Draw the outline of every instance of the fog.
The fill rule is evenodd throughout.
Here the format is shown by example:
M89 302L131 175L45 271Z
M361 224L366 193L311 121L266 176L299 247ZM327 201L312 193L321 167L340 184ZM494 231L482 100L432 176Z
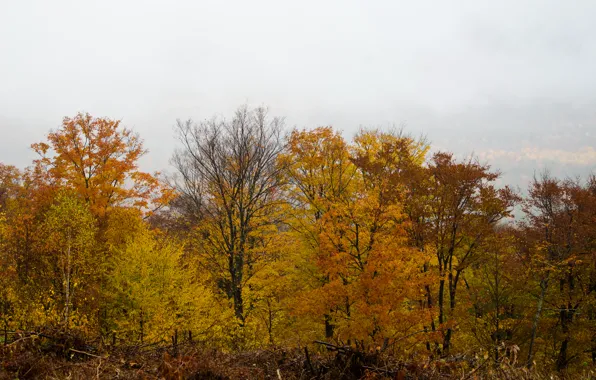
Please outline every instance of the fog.
M172 170L167 163L175 147L173 128L176 118L199 120L217 115L228 116L241 104L268 106L272 115L285 116L288 128L332 125L351 137L360 127L388 127L405 124L407 132L426 135L436 149L447 149L463 157L472 153L504 172L503 181L523 186L534 172L547 168L561 176L585 175L596 169L596 30L594 1L454 1L304 1L298 2L264 1L20 1L3 1L0 16L0 126L4 135L0 142L0 162L25 167L34 156L28 145L42 140L50 129L59 127L62 118L82 111L118 119L141 134L150 153L141 162L144 170Z

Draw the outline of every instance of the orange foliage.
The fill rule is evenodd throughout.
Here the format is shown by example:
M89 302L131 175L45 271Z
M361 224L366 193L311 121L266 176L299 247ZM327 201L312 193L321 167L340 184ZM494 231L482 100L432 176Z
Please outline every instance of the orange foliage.
M173 193L160 183L156 176L138 170L138 161L146 152L138 135L128 129L120 127L120 121L103 118L95 118L88 114L79 113L73 118L64 118L62 125L59 129L48 134L48 142L32 144L32 148L40 155L40 159L36 160L36 173L47 173L49 185L71 187L87 202L95 215L103 217L110 208L117 206L132 206L146 210L163 205L171 199Z

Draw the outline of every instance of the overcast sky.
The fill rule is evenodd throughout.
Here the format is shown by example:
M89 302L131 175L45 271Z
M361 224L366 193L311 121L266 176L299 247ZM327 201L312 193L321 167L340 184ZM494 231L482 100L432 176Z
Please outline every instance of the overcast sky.
M34 156L28 145L43 140L48 131L59 126L63 116L73 116L79 111L123 120L125 125L139 132L150 152L143 162L145 170L169 170L168 161L176 145L173 128L176 118L201 120L216 115L229 115L241 104L269 106L272 114L286 117L287 125L310 128L330 124L351 136L362 126L388 127L405 123L410 133L425 133L434 146L464 155L473 153L504 171L506 181L522 185L536 171L548 166L558 175L586 175L596 167L596 0L554 1L418 1L324 1L223 1L140 1L60 1L0 0L0 162L25 167Z

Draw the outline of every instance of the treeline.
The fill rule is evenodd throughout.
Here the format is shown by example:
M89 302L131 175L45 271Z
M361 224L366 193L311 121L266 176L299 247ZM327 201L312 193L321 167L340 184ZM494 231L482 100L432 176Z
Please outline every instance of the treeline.
M560 180L543 173L534 179L525 198L508 187L498 187L499 172L473 158L459 160L447 151L430 154L428 142L399 131L362 130L349 142L333 127L286 131L282 119L269 117L265 109L241 107L230 119L178 122L176 129L179 143L171 161L176 173L168 177L139 171L138 161L146 152L139 137L116 120L81 114L63 120L62 126L48 134L46 141L32 145L39 157L24 170L0 163L0 322L6 344L10 331L37 331L52 327L101 339L106 345L168 341L174 333L223 350L247 350L271 346L294 347L310 346L316 340L410 360L485 357L494 365L535 366L561 371L579 371L596 365L596 178ZM511 217L515 206L524 212L520 219Z

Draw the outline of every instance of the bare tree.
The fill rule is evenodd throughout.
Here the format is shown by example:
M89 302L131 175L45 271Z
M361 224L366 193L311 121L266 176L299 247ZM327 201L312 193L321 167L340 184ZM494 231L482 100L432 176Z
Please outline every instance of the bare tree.
M174 155L172 161L178 172L176 187L181 195L179 202L198 225L210 226L202 229L202 254L209 256L209 265L219 285L233 301L236 317L243 323L247 314L243 296L243 289L255 263L263 257L254 248L264 244L259 238L259 230L276 223L272 216L280 201L282 174L277 158L283 147L282 131L283 119L269 118L265 108L248 109L245 105L236 111L232 121L214 119L197 124L190 120L177 123L178 138L182 146Z

